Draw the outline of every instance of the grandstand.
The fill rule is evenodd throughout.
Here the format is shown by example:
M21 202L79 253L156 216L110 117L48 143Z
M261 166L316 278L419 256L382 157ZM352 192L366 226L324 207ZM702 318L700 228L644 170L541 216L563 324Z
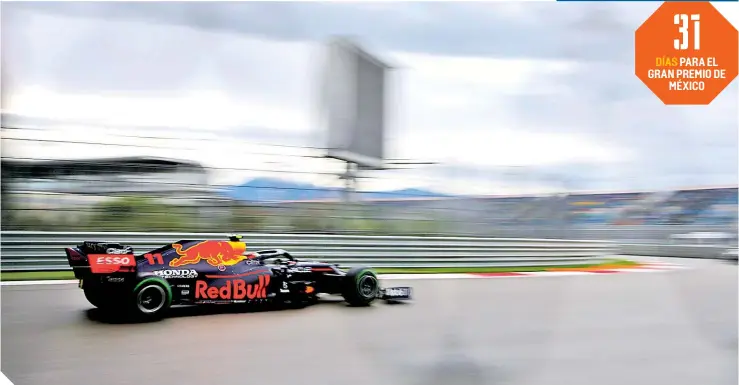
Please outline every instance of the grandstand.
M193 197L200 195L210 195L213 191L207 187L207 174L204 168L196 163L152 157L129 157L123 158L30 161L2 160L2 176L10 185L11 190L16 191L53 192L86 196L126 194L153 194L159 196L172 196Z
M376 200L363 200L360 205L378 219L406 219L431 218L494 226L555 226L565 224L579 226L628 225L687 225L736 226L739 195L737 188L705 188L664 192L636 192L575 194L560 196L469 197L388 199ZM336 205L337 201L294 201L271 204L274 208L279 209Z
M169 210L176 208L183 216L177 228L201 231L233 227L261 231L289 229L296 231L358 231L394 233L476 235L480 236L605 238L618 236L622 239L667 239L670 235L690 231L716 231L736 233L739 193L737 187L705 188L658 192L577 193L549 196L497 196L467 197L463 196L386 199L370 199L380 194L364 194L365 198L349 204L340 200L258 201L233 197L209 185L207 170L197 163L146 157L64 161L2 161L3 229L28 229L49 228L90 229L104 225L115 230L127 213L116 213L115 220L105 217L98 222L89 221L108 201L121 197L147 197L170 205L160 209L157 228L170 229L167 219L176 217ZM130 222L127 228L137 228L138 224ZM155 213L147 211L146 218L153 218ZM671 227L663 232L654 226Z
M571 222L579 224L624 225L731 225L737 222L737 203L739 197L737 188L704 188L667 192L645 193L630 193L587 195L570 195L570 206Z
M203 220L213 215L211 210L204 209L218 199L217 191L208 186L207 171L197 163L151 157L128 157L122 158L34 161L2 160L2 187L3 229L9 229L21 224L24 218L36 220L55 220L59 223L73 223L94 212L95 205L121 197L139 197L154 198L159 202L192 207Z

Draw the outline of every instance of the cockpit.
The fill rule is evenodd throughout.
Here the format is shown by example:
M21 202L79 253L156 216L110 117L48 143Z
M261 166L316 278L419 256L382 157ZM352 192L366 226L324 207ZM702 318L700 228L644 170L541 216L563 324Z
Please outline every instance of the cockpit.
M298 262L295 258L285 250L281 249L270 249L266 250L262 250L249 252L244 254L248 258L247 261L258 261L262 264L273 264L277 265L288 264L291 262Z

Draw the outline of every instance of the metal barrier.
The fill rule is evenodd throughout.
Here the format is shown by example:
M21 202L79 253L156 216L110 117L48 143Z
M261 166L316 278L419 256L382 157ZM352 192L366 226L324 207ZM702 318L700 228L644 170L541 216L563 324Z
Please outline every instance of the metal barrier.
M608 242L568 240L504 238L440 237L317 235L292 234L246 234L243 238L249 250L276 248L286 249L297 258L314 259L350 265L360 264L375 267L477 267L538 266L595 263L614 255L615 245ZM137 255L178 240L192 239L227 239L226 235L221 233L118 233L112 232L90 233L60 232L13 232L1 232L0 262L2 271L38 271L69 270L63 248L75 246L86 240L116 242L132 246Z
M672 257L677 258L694 258L717 259L723 258L722 254L728 250L729 246L703 245L685 245L663 244L622 244L618 246L618 252L623 255L640 256Z
M639 244L643 243L656 244L670 244L693 243L675 239L676 235L698 232L716 232L732 234L734 238L730 243L736 244L737 229L735 225L718 226L676 225L635 225L631 226L621 225L560 225L558 226L488 226L479 232L485 232L494 237L517 238L547 238L593 240L603 240L621 243L628 243Z

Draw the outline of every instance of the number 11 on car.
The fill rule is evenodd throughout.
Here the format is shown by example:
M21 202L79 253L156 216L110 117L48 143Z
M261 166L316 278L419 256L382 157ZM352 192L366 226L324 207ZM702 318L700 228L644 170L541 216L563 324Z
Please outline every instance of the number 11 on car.
M150 265L152 265L159 264L159 265L163 264L163 260L162 255L157 253L158 254L145 254L145 256L144 256Z

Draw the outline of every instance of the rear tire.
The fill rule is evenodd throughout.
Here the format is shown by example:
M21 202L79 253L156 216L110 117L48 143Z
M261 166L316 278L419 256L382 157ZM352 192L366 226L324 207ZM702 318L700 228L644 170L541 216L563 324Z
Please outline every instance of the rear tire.
M349 270L344 278L345 280L344 285L343 296L346 302L353 306L368 306L376 299L380 287L378 278L372 269L365 267L356 267Z
M137 284L134 289L132 295L132 299L130 303L130 312L132 315L146 319L159 319L170 308L172 299L172 293L170 285L161 278L146 278Z

